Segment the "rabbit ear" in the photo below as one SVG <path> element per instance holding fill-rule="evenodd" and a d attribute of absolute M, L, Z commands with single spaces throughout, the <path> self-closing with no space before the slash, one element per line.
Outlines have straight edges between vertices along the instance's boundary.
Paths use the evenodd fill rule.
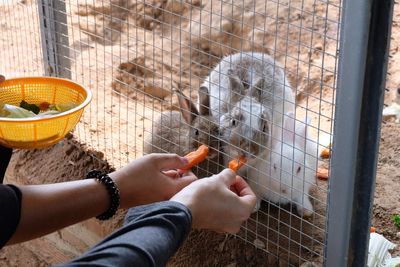
<path fill-rule="evenodd" d="M 227 72 L 229 80 L 230 85 L 230 89 L 235 92 L 239 93 L 243 93 L 244 92 L 244 88 L 243 84 L 238 75 L 234 74 L 232 69 L 228 69 L 228 72 Z"/>
<path fill-rule="evenodd" d="M 309 125 L 311 125 L 311 118 L 309 117 L 305 117 L 303 121 L 304 122 L 298 121 L 296 121 L 296 136 L 301 136 L 299 137 L 306 138 L 307 136 L 307 130 Z"/>
<path fill-rule="evenodd" d="M 306 118 L 305 116 L 304 123 L 305 128 L 304 131 L 304 137 L 307 137 L 308 131 L 307 133 L 308 129 L 308 126 L 311 125 L 312 120 L 311 118 L 307 116 Z"/>
<path fill-rule="evenodd" d="M 193 121 L 199 114 L 194 104 L 188 99 L 186 97 L 182 92 L 176 89 L 173 89 L 173 92 L 177 95 L 179 104 L 180 106 L 180 110 L 182 114 L 183 117 L 188 124 L 192 124 Z"/>
<path fill-rule="evenodd" d="M 206 86 L 201 86 L 198 93 L 199 95 L 199 114 L 205 116 L 211 115 L 210 106 L 210 97 L 208 89 Z"/>
<path fill-rule="evenodd" d="M 308 126 L 311 125 L 311 119 L 310 117 L 306 117 L 305 116 L 304 121 L 296 121 L 295 126 L 295 131 L 296 131 L 295 135 L 295 139 L 296 147 L 303 151 L 307 150 L 306 149 L 306 140 L 308 139 L 307 134 L 308 136 Z"/>
<path fill-rule="evenodd" d="M 311 124 L 312 119 L 311 118 L 307 116 L 306 118 L 305 116 L 304 122 L 307 126 Z"/>
<path fill-rule="evenodd" d="M 293 112 L 289 112 L 284 115 L 283 134 L 283 141 L 288 144 L 294 144 L 295 130 L 295 121 L 294 114 Z"/>

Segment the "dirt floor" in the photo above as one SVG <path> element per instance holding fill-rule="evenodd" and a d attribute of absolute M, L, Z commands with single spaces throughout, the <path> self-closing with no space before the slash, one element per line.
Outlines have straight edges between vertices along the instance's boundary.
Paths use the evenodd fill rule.
<path fill-rule="evenodd" d="M 177 109 L 176 99 L 171 96 L 171 88 L 177 88 L 194 99 L 196 89 L 212 68 L 223 56 L 239 51 L 256 51 L 270 54 L 284 67 L 297 96 L 298 117 L 311 116 L 314 125 L 313 136 L 321 141 L 329 138 L 332 128 L 336 79 L 339 19 L 339 1 L 313 1 L 309 0 L 273 1 L 254 0 L 234 1 L 196 1 L 160 0 L 148 1 L 114 0 L 107 4 L 99 1 L 90 6 L 83 1 L 71 2 L 67 7 L 68 22 L 72 30 L 70 37 L 73 79 L 92 88 L 94 99 L 74 133 L 62 142 L 48 149 L 27 151 L 15 151 L 7 175 L 6 182 L 22 184 L 48 183 L 82 178 L 92 168 L 111 170 L 141 155 L 144 140 L 150 136 L 153 121 L 160 111 Z M 325 239 L 327 182 L 319 181 L 311 192 L 315 213 L 311 218 L 302 219 L 290 211 L 292 207 L 280 207 L 271 203 L 263 203 L 261 210 L 251 217 L 237 236 L 223 235 L 205 231 L 193 231 L 183 246 L 171 261 L 170 266 L 297 266 L 307 261 L 321 266 Z M 391 219 L 394 214 L 400 214 L 400 140 L 400 126 L 390 120 L 382 125 L 381 140 L 372 223 L 380 233 L 399 246 L 392 251 L 392 255 L 400 255 L 400 232 Z M 42 67 L 39 38 L 34 28 L 39 23 L 34 16 L 35 2 L 23 1 L 5 5 L 0 0 L 0 10 L 4 15 L 0 20 L 4 33 L 0 38 L 0 51 L 6 51 L 6 59 L 0 69 L 8 77 L 23 75 L 17 66 L 24 66 L 24 73 L 31 75 L 39 73 Z M 46 266 L 65 261 L 77 255 L 119 225 L 123 215 L 122 211 L 114 221 L 99 225 L 92 223 L 80 225 L 93 230 L 93 236 L 76 240 L 77 233 L 83 234 L 79 229 L 70 228 L 44 238 L 5 248 L 0 251 L 0 266 Z M 400 85 L 400 7 L 396 4 L 388 72 L 386 105 L 394 100 L 395 91 Z M 15 32 L 21 29 L 34 40 L 24 49 L 25 42 Z M 23 22 L 6 20 L 11 14 L 20 16 Z M 320 160 L 320 166 L 329 166 L 329 160 Z M 26 58 L 35 63 L 24 64 Z M 8 41 L 11 37 L 14 41 L 11 47 Z M 48 244 L 57 244 L 57 249 Z M 14 61 L 20 64 L 9 64 Z"/>

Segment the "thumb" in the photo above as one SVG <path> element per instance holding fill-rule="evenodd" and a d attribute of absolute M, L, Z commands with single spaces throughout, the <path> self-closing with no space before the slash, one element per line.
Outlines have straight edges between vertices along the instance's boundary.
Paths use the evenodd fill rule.
<path fill-rule="evenodd" d="M 235 183 L 236 176 L 235 172 L 228 168 L 226 168 L 217 175 L 218 178 L 216 179 L 221 179 L 225 185 L 229 188 Z"/>
<path fill-rule="evenodd" d="M 162 170 L 166 170 L 177 169 L 185 167 L 188 163 L 188 160 L 184 157 L 179 156 L 176 154 L 153 154 L 153 158 L 158 169 Z"/>

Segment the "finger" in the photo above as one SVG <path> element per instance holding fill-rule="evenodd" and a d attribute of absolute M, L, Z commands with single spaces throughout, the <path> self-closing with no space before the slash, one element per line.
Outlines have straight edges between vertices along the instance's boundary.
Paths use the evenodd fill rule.
<path fill-rule="evenodd" d="M 170 170 L 166 171 L 162 171 L 163 174 L 171 178 L 178 178 L 190 176 L 197 180 L 198 178 L 193 172 L 189 171 L 184 172 L 180 170 Z"/>
<path fill-rule="evenodd" d="M 235 178 L 235 182 L 232 186 L 236 189 L 234 190 L 238 193 L 238 197 L 239 196 L 251 195 L 255 197 L 255 193 L 252 190 L 248 184 L 242 177 L 238 176 L 236 176 Z"/>
<path fill-rule="evenodd" d="M 167 171 L 163 171 L 163 174 L 171 178 L 180 178 L 181 176 L 181 175 L 178 171 L 174 170 L 169 170 Z"/>
<path fill-rule="evenodd" d="M 179 173 L 182 178 L 182 176 L 191 175 L 195 175 L 194 173 L 189 170 L 182 170 L 181 169 L 177 170 Z"/>
<path fill-rule="evenodd" d="M 234 184 L 235 182 L 235 178 L 236 174 L 231 169 L 227 168 L 222 171 L 216 176 L 218 178 L 216 179 L 221 179 L 225 185 L 227 185 L 230 189 L 230 186 Z"/>
<path fill-rule="evenodd" d="M 0 75 L 0 83 L 1 83 L 5 81 L 5 77 L 2 75 Z"/>
<path fill-rule="evenodd" d="M 177 190 L 179 191 L 193 182 L 197 180 L 197 177 L 194 175 L 188 175 L 174 180 L 174 183 L 176 183 Z"/>
<path fill-rule="evenodd" d="M 236 190 L 239 197 L 239 201 L 245 206 L 248 208 L 249 212 L 253 211 L 254 208 L 256 204 L 257 199 L 255 194 L 247 183 L 242 177 L 238 176 L 236 176 L 236 181 L 234 185 L 235 189 Z M 249 215 L 250 217 L 250 212 Z"/>
<path fill-rule="evenodd" d="M 177 169 L 182 168 L 188 164 L 188 160 L 186 158 L 178 156 L 177 154 L 152 154 L 152 159 L 155 163 L 158 169 L 163 170 Z"/>

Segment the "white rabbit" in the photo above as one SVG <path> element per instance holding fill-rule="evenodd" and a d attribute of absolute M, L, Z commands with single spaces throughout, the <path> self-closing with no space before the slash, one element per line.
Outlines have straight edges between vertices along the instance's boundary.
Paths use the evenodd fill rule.
<path fill-rule="evenodd" d="M 259 207 L 261 198 L 270 201 L 281 204 L 293 203 L 296 207 L 299 215 L 305 217 L 311 216 L 314 210 L 309 198 L 310 187 L 316 183 L 317 153 L 317 143 L 310 136 L 307 132 L 309 121 L 303 122 L 295 121 L 293 113 L 288 113 L 284 120 L 282 135 L 273 140 L 272 150 L 267 149 L 254 165 L 248 169 L 248 176 L 249 184 L 256 193 L 258 197 L 257 210 Z"/>
<path fill-rule="evenodd" d="M 203 87 L 207 87 L 210 94 L 210 107 L 212 115 L 220 123 L 227 146 L 226 151 L 225 163 L 238 155 L 242 155 L 254 157 L 261 153 L 265 148 L 270 146 L 271 135 L 279 135 L 282 124 L 283 112 L 294 111 L 294 94 L 282 68 L 267 54 L 248 52 L 242 52 L 225 57 L 211 72 L 202 85 Z"/>
<path fill-rule="evenodd" d="M 178 96 L 178 100 L 180 107 L 180 111 L 162 112 L 159 118 L 154 121 L 151 135 L 145 140 L 144 151 L 145 154 L 166 152 L 171 153 L 175 153 L 183 156 L 190 152 L 196 150 L 202 143 L 210 147 L 208 159 L 200 164 L 194 171 L 199 177 L 208 176 L 219 171 L 220 166 L 219 162 L 220 156 L 219 149 L 219 127 L 210 113 L 209 104 L 209 97 L 207 88 L 199 88 L 199 99 L 202 104 L 199 110 L 196 107 L 184 94 L 177 90 L 173 92 Z"/>
<path fill-rule="evenodd" d="M 251 94 L 255 90 L 249 90 L 247 94 L 227 113 L 222 115 L 220 119 L 220 128 L 224 157 L 224 166 L 226 166 L 231 159 L 244 155 L 246 157 L 249 164 L 264 150 L 270 146 L 272 132 L 270 123 L 271 121 L 270 112 Z M 244 175 L 245 168 L 242 168 L 239 172 L 240 175 Z"/>

